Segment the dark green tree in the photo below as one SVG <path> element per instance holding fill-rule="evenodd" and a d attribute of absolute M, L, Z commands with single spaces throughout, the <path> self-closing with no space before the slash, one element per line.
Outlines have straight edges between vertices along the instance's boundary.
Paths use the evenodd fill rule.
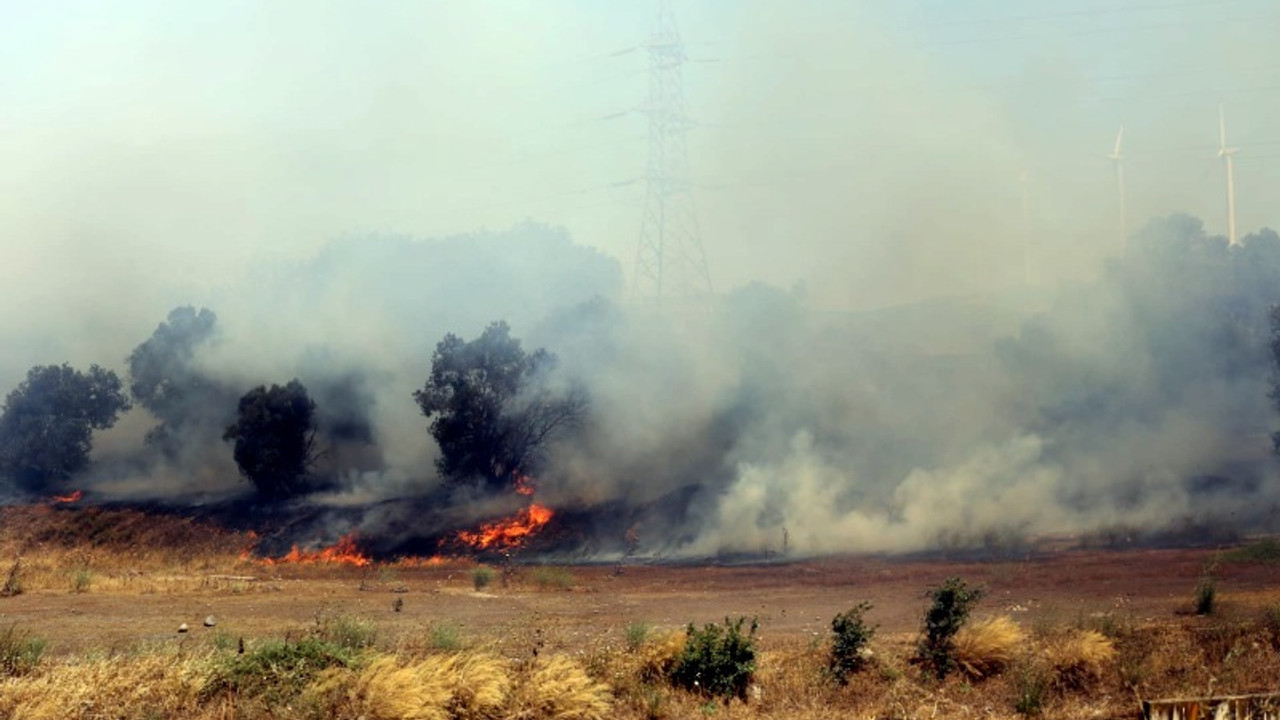
<path fill-rule="evenodd" d="M 490 490 L 512 485 L 520 475 L 535 475 L 548 444 L 579 425 L 586 411 L 586 394 L 576 386 L 557 385 L 550 376 L 556 358 L 542 348 L 526 354 L 503 321 L 491 323 L 477 339 L 467 342 L 452 333 L 445 336 L 433 353 L 431 373 L 423 388 L 413 394 L 423 414 L 431 420 L 430 431 L 442 451 L 436 465 L 442 476 L 458 483 L 475 482 Z"/>
<path fill-rule="evenodd" d="M 57 488 L 88 465 L 92 431 L 112 427 L 120 414 L 131 408 L 117 374 L 93 364 L 85 374 L 65 364 L 32 367 L 28 372 L 26 379 L 6 397 L 0 421 L 0 474 L 30 491 L 45 491 Z"/>
<path fill-rule="evenodd" d="M 237 421 L 225 429 L 223 440 L 234 442 L 234 458 L 243 476 L 254 484 L 260 496 L 271 501 L 285 500 L 308 491 L 308 475 L 315 458 L 315 403 L 310 399 L 304 386 L 295 379 L 283 386 L 273 384 L 269 389 L 262 385 L 246 393 L 239 401 Z"/>

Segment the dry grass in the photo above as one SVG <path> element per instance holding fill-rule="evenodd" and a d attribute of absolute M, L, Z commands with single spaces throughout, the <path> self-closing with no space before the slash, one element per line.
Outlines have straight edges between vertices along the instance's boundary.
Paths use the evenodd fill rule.
<path fill-rule="evenodd" d="M 971 623 L 962 628 L 955 638 L 954 655 L 958 667 L 969 679 L 978 680 L 997 675 L 1009 667 L 1020 649 L 1026 644 L 1027 634 L 1008 616 L 1000 616 Z"/>
<path fill-rule="evenodd" d="M 1090 690 L 1101 680 L 1104 670 L 1117 658 L 1117 652 L 1111 640 L 1096 630 L 1071 630 L 1049 640 L 1044 649 L 1044 657 L 1051 674 L 1052 684 L 1060 690 L 1082 692 Z"/>
<path fill-rule="evenodd" d="M 193 717 L 200 711 L 199 694 L 205 670 L 200 661 L 162 653 L 126 657 L 80 658 L 52 665 L 19 680 L 0 683 L 0 716 L 17 720 L 126 720 L 143 717 L 166 718 Z"/>
<path fill-rule="evenodd" d="M 610 688 L 590 677 L 580 665 L 562 654 L 536 660 L 516 690 L 512 718 L 535 718 L 549 720 L 596 720 L 611 716 L 612 703 Z"/>
<path fill-rule="evenodd" d="M 375 659 L 360 670 L 332 669 L 322 674 L 310 690 L 320 699 L 320 705 L 328 716 L 338 720 L 450 720 L 448 705 L 450 694 L 440 673 L 433 672 L 428 663 L 404 666 L 393 656 L 383 656 Z"/>

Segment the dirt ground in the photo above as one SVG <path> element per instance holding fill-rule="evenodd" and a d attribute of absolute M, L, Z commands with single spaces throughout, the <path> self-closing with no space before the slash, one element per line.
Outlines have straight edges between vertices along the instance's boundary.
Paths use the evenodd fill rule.
<path fill-rule="evenodd" d="M 416 642 L 433 626 L 453 625 L 466 643 L 491 644 L 516 653 L 538 647 L 577 653 L 590 646 L 621 644 L 627 623 L 645 622 L 657 627 L 678 627 L 741 615 L 759 617 L 762 646 L 789 644 L 829 632 L 831 616 L 865 599 L 875 605 L 867 618 L 888 633 L 914 633 L 926 603 L 924 591 L 949 576 L 959 576 L 987 591 L 975 615 L 1009 614 L 1027 627 L 1042 622 L 1068 622 L 1095 613 L 1121 613 L 1136 623 L 1171 618 L 1190 609 L 1194 587 L 1217 549 L 1151 549 L 1116 551 L 1067 551 L 1016 560 L 985 562 L 853 557 L 735 566 L 651 565 L 567 567 L 572 583 L 537 583 L 538 567 L 518 565 L 504 584 L 501 572 L 483 592 L 474 590 L 471 563 L 429 568 L 312 566 L 265 566 L 248 561 L 238 574 L 117 577 L 107 589 L 91 586 L 86 591 L 36 590 L 0 600 L 0 626 L 14 625 L 48 639 L 52 655 L 93 650 L 121 650 L 153 644 L 202 642 L 216 634 L 251 638 L 278 637 L 305 631 L 320 617 L 346 615 L 374 621 L 380 642 L 392 645 Z M 1216 567 L 1220 601 L 1226 607 L 1280 602 L 1280 565 L 1226 565 Z M 217 624 L 211 631 L 202 622 L 212 614 Z M 182 622 L 192 629 L 183 636 L 176 632 Z"/>

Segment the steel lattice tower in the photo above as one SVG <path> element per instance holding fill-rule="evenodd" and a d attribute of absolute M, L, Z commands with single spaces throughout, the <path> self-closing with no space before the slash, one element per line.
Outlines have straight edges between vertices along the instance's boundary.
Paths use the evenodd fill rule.
<path fill-rule="evenodd" d="M 646 176 L 646 194 L 634 280 L 634 296 L 638 302 L 659 304 L 665 299 L 686 299 L 710 295 L 711 283 L 699 228 L 689 175 L 685 135 L 693 125 L 685 113 L 683 93 L 683 67 L 688 62 L 675 20 L 670 0 L 659 0 L 656 30 L 643 47 L 649 54 L 650 75 L 648 101 L 641 109 L 648 117 L 648 158 Z"/>

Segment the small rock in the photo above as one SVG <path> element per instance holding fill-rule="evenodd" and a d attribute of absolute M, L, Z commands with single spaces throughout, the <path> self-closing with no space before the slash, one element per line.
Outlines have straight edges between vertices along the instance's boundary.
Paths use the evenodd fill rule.
<path fill-rule="evenodd" d="M 203 623 L 205 627 L 215 627 L 216 623 L 214 616 L 210 615 L 204 619 Z"/>
<path fill-rule="evenodd" d="M 178 633 L 184 633 L 188 632 L 189 628 L 186 623 L 182 623 L 178 628 Z"/>

